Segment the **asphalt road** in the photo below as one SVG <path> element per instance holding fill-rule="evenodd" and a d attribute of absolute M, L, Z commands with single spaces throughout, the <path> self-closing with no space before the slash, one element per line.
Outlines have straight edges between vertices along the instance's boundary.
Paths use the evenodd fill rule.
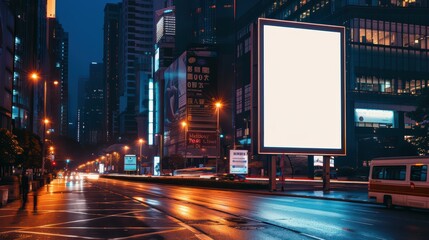
<path fill-rule="evenodd" d="M 386 209 L 382 206 L 374 204 L 295 197 L 247 192 L 242 192 L 235 190 L 222 190 L 120 181 L 109 179 L 98 179 L 71 185 L 58 180 L 39 191 L 37 212 L 33 212 L 32 197 L 25 211 L 19 211 L 19 201 L 0 209 L 0 239 L 176 239 L 426 239 L 429 234 L 429 211 L 400 208 L 392 210 Z"/>

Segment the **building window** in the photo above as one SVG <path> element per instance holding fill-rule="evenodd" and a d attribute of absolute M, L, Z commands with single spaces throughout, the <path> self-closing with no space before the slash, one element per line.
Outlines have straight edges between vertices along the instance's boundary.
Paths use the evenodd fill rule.
<path fill-rule="evenodd" d="M 416 49 L 428 49 L 429 43 L 429 27 L 411 24 L 407 24 L 366 19 L 354 19 L 352 22 L 351 38 L 352 42 L 357 42 L 367 44 L 402 47 Z"/>
<path fill-rule="evenodd" d="M 245 86 L 245 97 L 244 95 L 245 102 L 244 111 L 250 111 L 251 107 L 251 85 L 249 84 Z"/>
<path fill-rule="evenodd" d="M 242 113 L 243 109 L 242 108 L 242 88 L 240 88 L 236 90 L 236 114 Z"/>

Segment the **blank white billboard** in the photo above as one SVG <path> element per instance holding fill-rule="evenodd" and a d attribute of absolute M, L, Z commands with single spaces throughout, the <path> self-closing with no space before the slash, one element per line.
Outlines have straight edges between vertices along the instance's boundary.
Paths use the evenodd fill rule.
<path fill-rule="evenodd" d="M 313 155 L 345 155 L 345 125 L 344 58 L 345 54 L 344 41 L 344 27 L 293 22 L 268 19 L 259 19 L 259 152 L 263 154 L 276 153 Z"/>

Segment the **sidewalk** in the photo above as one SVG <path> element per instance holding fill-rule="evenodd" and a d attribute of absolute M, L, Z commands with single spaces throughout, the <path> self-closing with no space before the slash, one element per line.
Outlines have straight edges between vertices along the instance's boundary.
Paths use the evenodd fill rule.
<path fill-rule="evenodd" d="M 344 201 L 354 202 L 361 203 L 376 203 L 373 200 L 368 198 L 368 193 L 367 188 L 368 182 L 352 181 L 331 180 L 331 190 L 327 192 L 323 191 L 323 184 L 321 180 L 301 179 L 285 179 L 285 183 L 283 186 L 283 192 L 282 189 L 282 184 L 278 182 L 277 184 L 276 191 L 271 191 L 271 192 L 267 190 L 265 194 L 281 195 L 299 197 L 314 198 L 331 200 Z"/>

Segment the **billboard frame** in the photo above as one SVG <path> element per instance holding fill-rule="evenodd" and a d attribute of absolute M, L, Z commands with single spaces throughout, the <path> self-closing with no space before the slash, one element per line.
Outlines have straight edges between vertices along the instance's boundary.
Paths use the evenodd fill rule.
<path fill-rule="evenodd" d="M 305 155 L 318 155 L 341 156 L 346 156 L 346 95 L 345 82 L 346 78 L 345 73 L 345 53 L 346 49 L 345 42 L 345 27 L 310 23 L 296 22 L 282 20 L 259 18 L 258 21 L 258 104 L 258 150 L 259 154 L 282 154 Z M 336 99 L 337 103 L 340 107 L 337 121 L 340 123 L 339 129 L 335 129 L 338 133 L 335 137 L 335 147 L 329 147 L 313 146 L 311 142 L 308 146 L 303 146 L 298 144 L 283 144 L 283 143 L 277 145 L 273 144 L 267 144 L 265 140 L 266 133 L 264 128 L 266 114 L 265 105 L 265 75 L 264 42 L 265 26 L 283 27 L 295 30 L 309 30 L 338 33 L 340 41 L 339 46 L 339 67 L 340 73 L 338 74 L 340 82 L 338 83 L 340 91 L 339 95 L 341 99 Z M 306 127 L 297 126 L 293 126 L 304 131 Z M 301 112 L 296 112 L 291 112 L 290 116 Z M 310 82 L 307 87 L 312 87 Z"/>

